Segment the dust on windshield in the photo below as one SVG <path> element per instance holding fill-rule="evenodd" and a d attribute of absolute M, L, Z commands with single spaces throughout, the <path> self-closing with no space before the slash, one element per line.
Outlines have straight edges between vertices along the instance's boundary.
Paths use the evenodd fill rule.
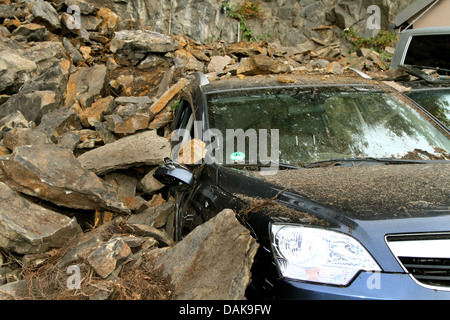
<path fill-rule="evenodd" d="M 450 149 L 450 139 L 419 112 L 397 96 L 391 92 L 377 91 L 368 87 L 345 88 L 332 86 L 330 87 L 300 88 L 285 88 L 228 92 L 208 96 L 208 115 L 210 128 L 218 129 L 225 136 L 228 129 L 241 129 L 245 132 L 251 128 L 255 131 L 277 129 L 279 141 L 279 162 L 294 164 L 308 163 L 333 159 L 370 157 L 379 158 L 393 158 L 400 159 L 416 149 L 430 154 L 447 153 Z M 259 142 L 249 140 L 244 150 L 223 150 L 225 157 L 237 151 L 243 156 L 247 155 L 250 144 Z"/>

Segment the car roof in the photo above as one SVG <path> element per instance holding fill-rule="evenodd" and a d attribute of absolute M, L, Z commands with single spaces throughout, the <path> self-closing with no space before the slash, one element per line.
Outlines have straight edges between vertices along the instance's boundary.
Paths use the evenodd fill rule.
<path fill-rule="evenodd" d="M 242 77 L 240 78 L 236 76 L 225 79 L 213 81 L 213 82 L 201 85 L 202 89 L 205 94 L 221 91 L 264 88 L 285 87 L 314 86 L 362 86 L 376 86 L 380 88 L 386 87 L 386 86 L 376 81 L 365 79 L 359 76 L 350 76 L 320 75 L 298 74 L 293 73 L 291 74 L 276 74 L 249 76 Z"/>

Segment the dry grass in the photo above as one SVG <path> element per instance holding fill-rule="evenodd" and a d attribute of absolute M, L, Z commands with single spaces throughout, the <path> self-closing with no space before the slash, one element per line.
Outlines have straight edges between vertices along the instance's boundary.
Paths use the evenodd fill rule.
<path fill-rule="evenodd" d="M 80 243 L 80 238 L 73 238 L 67 245 L 62 248 L 53 250 L 47 253 L 48 259 L 45 264 L 38 268 L 34 268 L 27 266 L 22 266 L 22 278 L 27 282 L 27 291 L 23 299 L 40 300 L 95 300 L 99 299 L 118 300 L 169 300 L 173 298 L 173 291 L 169 281 L 160 275 L 158 271 L 152 268 L 144 266 L 151 266 L 151 262 L 136 264 L 131 260 L 124 261 L 121 266 L 116 269 L 116 276 L 111 276 L 103 280 L 87 262 L 87 253 L 79 258 L 76 264 L 80 269 L 81 280 L 79 289 L 69 289 L 67 284 L 69 277 L 73 274 L 67 273 L 67 265 L 61 265 L 60 260 Z M 108 239 L 113 235 L 113 233 L 106 233 Z"/>

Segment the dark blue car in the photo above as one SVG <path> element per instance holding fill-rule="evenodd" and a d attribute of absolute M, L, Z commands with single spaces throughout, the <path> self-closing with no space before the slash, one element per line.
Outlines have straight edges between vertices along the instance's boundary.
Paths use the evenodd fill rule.
<path fill-rule="evenodd" d="M 280 83 L 276 76 L 259 76 L 208 82 L 203 74 L 198 74 L 184 94 L 177 109 L 172 138 L 174 154 L 155 173 L 155 177 L 170 187 L 177 201 L 177 210 L 174 219 L 174 233 L 176 240 L 180 240 L 196 227 L 226 208 L 233 209 L 242 223 L 247 226 L 260 245 L 253 264 L 251 283 L 247 289 L 247 299 L 450 299 L 450 131 L 427 111 L 392 89 L 374 81 L 348 77 L 297 76 L 289 83 Z M 192 153 L 196 155 L 187 162 L 185 157 Z"/>

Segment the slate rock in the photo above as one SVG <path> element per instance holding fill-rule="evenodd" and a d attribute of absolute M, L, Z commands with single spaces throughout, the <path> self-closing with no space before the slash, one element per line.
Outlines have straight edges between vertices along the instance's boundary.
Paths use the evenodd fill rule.
<path fill-rule="evenodd" d="M 101 97 L 104 87 L 107 70 L 105 65 L 95 65 L 92 67 L 83 67 L 81 68 L 70 76 L 67 86 L 67 90 L 65 104 L 66 108 L 72 106 L 75 102 L 79 102 L 82 108 L 89 108 L 100 95 Z"/>
<path fill-rule="evenodd" d="M 0 208 L 0 246 L 7 249 L 20 254 L 27 254 L 44 252 L 51 248 L 58 248 L 63 246 L 68 240 L 82 232 L 75 220 L 53 211 L 44 208 L 27 200 L 21 196 L 4 183 L 0 182 L 0 198 L 2 205 Z"/>
<path fill-rule="evenodd" d="M 114 272 L 120 263 L 131 254 L 131 249 L 119 236 L 114 236 L 107 242 L 99 248 L 90 254 L 87 258 L 88 263 L 92 266 L 98 275 L 104 279 Z"/>
<path fill-rule="evenodd" d="M 38 129 L 24 128 L 15 128 L 8 132 L 3 135 L 3 143 L 8 149 L 13 150 L 18 146 L 23 145 L 51 144 L 52 143 L 48 134 L 44 131 Z"/>
<path fill-rule="evenodd" d="M 53 68 L 54 65 L 59 64 L 64 71 L 64 73 L 67 77 L 69 71 L 70 63 L 69 61 L 65 59 L 66 55 L 65 49 L 62 43 L 58 42 L 50 41 L 43 41 L 41 42 L 34 42 L 31 46 L 27 47 L 20 51 L 20 55 L 25 58 L 36 63 L 37 67 L 36 71 L 38 75 L 42 74 Z M 51 83 L 50 79 L 46 79 Z M 64 86 L 66 84 L 63 82 Z"/>
<path fill-rule="evenodd" d="M 90 107 L 80 111 L 80 120 L 85 128 L 93 127 L 97 122 L 101 122 L 104 120 L 104 116 L 110 114 L 114 111 L 115 107 L 115 99 L 111 96 L 107 96 L 109 97 L 102 98 L 94 102 Z"/>
<path fill-rule="evenodd" d="M 63 106 L 64 96 L 67 87 L 68 71 L 66 61 L 56 62 L 42 74 L 23 85 L 19 92 L 15 94 L 5 103 L 0 108 L 0 118 L 4 117 L 19 110 L 28 121 L 34 121 L 38 125 L 43 115 L 51 111 L 58 109 Z"/>
<path fill-rule="evenodd" d="M 38 23 L 42 23 L 48 27 L 52 31 L 56 31 L 60 29 L 61 25 L 58 14 L 54 7 L 48 2 L 41 0 L 37 0 L 39 1 L 34 2 L 31 12 L 34 17 L 33 21 Z"/>
<path fill-rule="evenodd" d="M 3 50 L 0 55 L 0 93 L 13 94 L 17 92 L 24 83 L 31 79 L 31 74 L 37 69 L 37 65 L 34 62 L 24 58 L 14 50 Z"/>
<path fill-rule="evenodd" d="M 111 50 L 113 53 L 122 52 L 129 52 L 136 51 L 146 53 L 165 53 L 176 50 L 177 46 L 175 42 L 168 36 L 152 31 L 130 30 L 117 31 L 111 43 Z"/>
<path fill-rule="evenodd" d="M 127 222 L 130 224 L 142 224 L 157 228 L 161 228 L 165 226 L 169 216 L 175 212 L 175 201 L 169 201 L 167 202 L 156 206 L 150 207 L 140 213 L 134 214 L 127 218 Z"/>
<path fill-rule="evenodd" d="M 125 169 L 133 166 L 152 165 L 158 165 L 162 164 L 165 157 L 170 157 L 171 149 L 169 141 L 165 138 L 158 136 L 155 130 L 144 131 L 144 132 L 122 138 L 116 141 L 87 152 L 77 158 L 82 167 L 97 174 L 102 174 L 120 169 Z"/>
<path fill-rule="evenodd" d="M 175 292 L 175 299 L 186 300 L 225 300 L 244 299 L 246 287 L 250 282 L 250 270 L 254 257 L 259 246 L 254 238 L 250 235 L 250 231 L 240 224 L 232 210 L 226 209 L 210 220 L 196 228 L 179 243 L 165 251 L 155 262 L 155 267 L 160 268 L 163 276 L 170 276 Z"/>
<path fill-rule="evenodd" d="M 62 108 L 48 113 L 43 116 L 39 125 L 37 128 L 48 133 L 51 137 L 53 136 L 57 138 L 65 133 L 77 130 L 81 130 L 82 126 L 79 120 L 78 114 L 70 109 Z"/>
<path fill-rule="evenodd" d="M 91 172 L 82 168 L 70 150 L 54 145 L 40 145 L 30 146 L 29 145 L 16 147 L 13 153 L 0 159 L 0 170 L 3 174 L 2 180 L 15 190 L 25 194 L 43 199 L 64 207 L 91 210 L 105 210 L 122 213 L 130 212 L 120 200 L 111 186 Z"/>
<path fill-rule="evenodd" d="M 3 133 L 4 133 L 15 128 L 27 128 L 31 127 L 31 123 L 26 119 L 20 111 L 16 111 L 12 113 L 11 113 L 0 120 L 0 137 L 3 137 Z"/>
<path fill-rule="evenodd" d="M 48 30 L 43 26 L 38 24 L 30 23 L 32 24 L 27 24 L 19 26 L 18 28 L 14 30 L 12 34 L 12 38 L 17 41 L 21 41 L 30 42 L 32 41 L 41 42 L 46 40 L 48 35 Z"/>
<path fill-rule="evenodd" d="M 156 166 L 155 168 L 145 175 L 140 182 L 141 184 L 141 189 L 147 194 L 152 194 L 161 189 L 165 186 L 153 177 L 154 172 L 158 169 L 157 168 Z"/>

